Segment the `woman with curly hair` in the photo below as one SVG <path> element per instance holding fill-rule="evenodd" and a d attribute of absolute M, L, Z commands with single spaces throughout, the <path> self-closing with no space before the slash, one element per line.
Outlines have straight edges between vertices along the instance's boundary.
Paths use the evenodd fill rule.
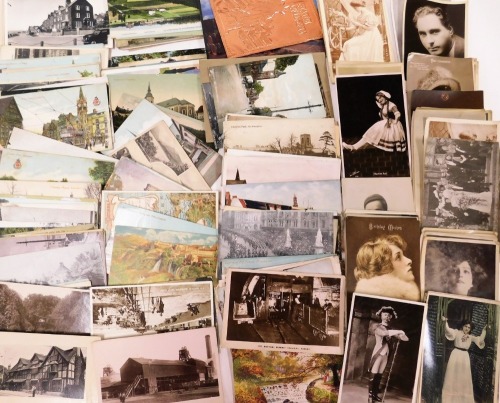
<path fill-rule="evenodd" d="M 481 296 L 481 285 L 484 285 L 488 277 L 486 271 L 479 265 L 473 263 L 470 259 L 462 258 L 453 259 L 452 264 L 447 269 L 442 271 L 441 282 L 442 288 L 444 292 L 452 294 L 475 296 Z"/>
<path fill-rule="evenodd" d="M 419 288 L 415 281 L 412 266 L 412 260 L 404 255 L 407 245 L 403 238 L 398 235 L 383 235 L 364 243 L 358 251 L 356 258 L 356 267 L 354 270 L 354 275 L 357 281 L 355 292 L 417 301 L 420 300 L 420 293 Z"/>

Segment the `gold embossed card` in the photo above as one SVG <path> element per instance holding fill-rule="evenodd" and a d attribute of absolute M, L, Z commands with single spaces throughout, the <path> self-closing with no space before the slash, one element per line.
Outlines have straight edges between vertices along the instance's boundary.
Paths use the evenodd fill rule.
<path fill-rule="evenodd" d="M 210 0 L 214 14 L 228 58 L 239 57 L 277 48 L 296 44 L 315 39 L 322 39 L 322 31 L 317 9 L 314 4 L 313 0 Z"/>

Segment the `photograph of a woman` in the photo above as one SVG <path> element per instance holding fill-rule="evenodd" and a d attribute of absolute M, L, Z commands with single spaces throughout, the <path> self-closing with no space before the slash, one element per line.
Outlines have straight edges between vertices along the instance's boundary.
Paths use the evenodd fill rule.
<path fill-rule="evenodd" d="M 374 239 L 365 242 L 359 249 L 356 256 L 356 266 L 354 270 L 354 275 L 357 281 L 355 292 L 369 294 L 373 294 L 390 297 L 416 301 L 420 300 L 420 291 L 415 279 L 412 266 L 412 260 L 403 254 L 407 247 L 406 241 L 400 236 L 396 234 L 382 235 Z"/>
<path fill-rule="evenodd" d="M 452 342 L 454 347 L 450 355 L 446 369 L 443 385 L 442 394 L 442 403 L 470 402 L 475 403 L 472 380 L 471 365 L 468 351 L 473 342 L 479 349 L 485 348 L 485 340 L 487 328 L 487 324 L 479 335 L 475 337 L 472 333 L 474 327 L 473 323 L 468 319 L 462 320 L 458 329 L 449 328 L 448 319 L 443 316 L 442 319 L 445 324 L 445 335 L 446 339 Z"/>
<path fill-rule="evenodd" d="M 356 151 L 364 147 L 373 146 L 385 151 L 392 152 L 402 152 L 406 151 L 406 138 L 404 129 L 400 121 L 401 115 L 396 105 L 390 101 L 392 95 L 386 91 L 380 90 L 375 95 L 375 100 L 378 107 L 380 120 L 375 123 L 365 132 L 360 140 L 354 144 L 342 143 L 343 148 L 349 151 Z"/>
<path fill-rule="evenodd" d="M 424 303 L 405 301 L 355 293 L 350 318 L 346 352 L 344 362 L 340 393 L 338 401 L 345 402 L 405 402 L 411 402 L 415 391 L 416 370 L 420 346 L 424 308 Z"/>
<path fill-rule="evenodd" d="M 453 296 L 441 293 L 429 292 L 427 300 L 426 329 L 424 336 L 424 343 L 421 390 L 421 395 L 418 401 L 448 403 L 459 403 L 494 402 L 498 401 L 497 392 L 498 377 L 497 373 L 499 302 L 476 298 L 461 296 Z"/>
<path fill-rule="evenodd" d="M 337 76 L 336 83 L 338 104 L 339 110 L 343 165 L 346 178 L 391 177 L 408 177 L 409 173 L 407 111 L 405 92 L 402 74 L 367 74 L 359 76 Z"/>
<path fill-rule="evenodd" d="M 384 45 L 382 36 L 379 30 L 380 18 L 376 16 L 374 12 L 368 8 L 365 0 L 356 0 L 344 5 L 348 12 L 347 17 L 349 24 L 346 28 L 347 35 L 352 35 L 348 40 L 344 42 L 339 60 L 352 61 L 363 61 L 384 62 Z"/>
<path fill-rule="evenodd" d="M 495 241 L 475 241 L 446 238 L 428 237 L 423 240 L 422 248 L 424 259 L 422 263 L 422 271 L 421 276 L 424 280 L 424 291 L 434 291 L 467 296 L 495 299 L 496 293 L 495 286 L 497 282 L 496 269 L 498 265 L 498 247 Z"/>

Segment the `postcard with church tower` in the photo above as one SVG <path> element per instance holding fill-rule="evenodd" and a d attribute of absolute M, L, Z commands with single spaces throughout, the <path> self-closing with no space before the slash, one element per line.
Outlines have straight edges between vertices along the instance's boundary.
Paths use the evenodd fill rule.
<path fill-rule="evenodd" d="M 92 151 L 101 151 L 113 148 L 113 139 L 108 102 L 107 86 L 103 83 L 65 88 L 54 90 L 31 92 L 13 96 L 22 117 L 22 129 Z"/>

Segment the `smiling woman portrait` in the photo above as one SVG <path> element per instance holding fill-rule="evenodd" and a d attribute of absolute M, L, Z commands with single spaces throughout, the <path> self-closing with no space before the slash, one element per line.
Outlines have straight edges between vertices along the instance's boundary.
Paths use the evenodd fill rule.
<path fill-rule="evenodd" d="M 418 301 L 420 298 L 420 292 L 414 276 L 411 259 L 404 255 L 407 245 L 404 239 L 398 235 L 384 235 L 368 241 L 363 244 L 358 250 L 356 258 L 356 266 L 354 270 L 354 275 L 357 281 L 355 292 Z"/>

